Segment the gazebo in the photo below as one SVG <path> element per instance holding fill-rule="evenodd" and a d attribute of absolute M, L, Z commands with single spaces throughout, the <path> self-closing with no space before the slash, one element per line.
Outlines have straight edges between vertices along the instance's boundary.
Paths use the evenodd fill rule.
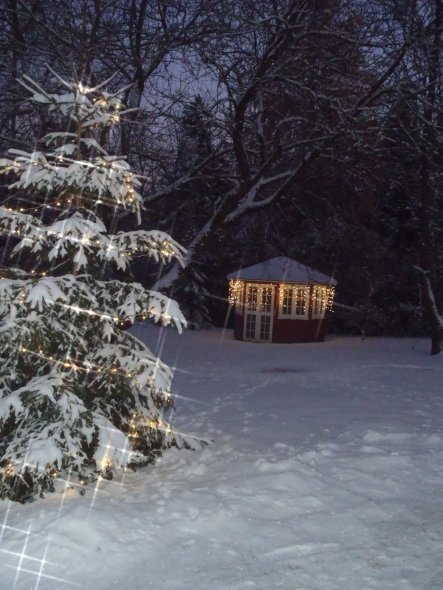
<path fill-rule="evenodd" d="M 335 279 L 287 257 L 280 256 L 229 274 L 229 301 L 235 310 L 234 337 L 238 340 L 279 343 L 316 342 L 324 340 L 326 328 L 325 320 L 326 312 L 331 309 L 334 295 Z"/>

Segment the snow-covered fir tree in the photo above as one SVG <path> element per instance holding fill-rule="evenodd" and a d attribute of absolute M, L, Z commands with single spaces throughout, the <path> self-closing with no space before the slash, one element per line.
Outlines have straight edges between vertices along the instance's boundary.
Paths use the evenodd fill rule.
<path fill-rule="evenodd" d="M 30 153 L 13 148 L 0 163 L 0 169 L 9 183 L 9 200 L 0 209 L 0 231 L 9 240 L 16 239 L 11 265 L 0 270 L 0 497 L 25 501 L 54 488 L 55 476 L 79 488 L 98 477 L 111 477 L 115 470 L 151 463 L 162 450 L 170 446 L 192 446 L 193 441 L 173 431 L 170 421 L 173 400 L 170 389 L 172 372 L 145 345 L 125 329 L 137 319 L 151 319 L 164 325 L 173 324 L 180 332 L 186 322 L 176 302 L 157 292 L 145 290 L 141 285 L 117 280 L 112 270 L 127 271 L 132 257 L 147 255 L 161 263 L 180 258 L 184 250 L 164 232 L 144 230 L 110 233 L 105 222 L 122 211 L 130 211 L 140 221 L 141 197 L 137 190 L 141 182 L 132 172 L 126 160 L 107 151 L 111 130 L 126 112 L 117 94 L 104 92 L 106 83 L 91 89 L 76 81 L 66 81 L 52 72 L 55 80 L 63 89 L 60 94 L 49 93 L 27 77 L 20 82 L 31 94 L 30 100 L 40 108 L 47 108 L 64 131 L 49 133 L 41 139 L 41 148 Z"/>

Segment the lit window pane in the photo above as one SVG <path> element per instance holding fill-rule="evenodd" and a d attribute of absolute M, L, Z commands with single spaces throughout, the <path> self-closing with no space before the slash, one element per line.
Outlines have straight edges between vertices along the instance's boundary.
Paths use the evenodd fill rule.
<path fill-rule="evenodd" d="M 281 311 L 282 315 L 292 315 L 293 303 L 293 289 L 291 288 L 283 288 L 282 309 Z"/>
<path fill-rule="evenodd" d="M 296 288 L 295 291 L 295 316 L 305 316 L 307 307 L 307 290 L 304 288 Z"/>
<path fill-rule="evenodd" d="M 247 310 L 252 311 L 256 311 L 257 309 L 258 293 L 258 288 L 253 286 L 249 286 L 248 288 L 247 299 Z"/>
<path fill-rule="evenodd" d="M 263 287 L 261 290 L 261 300 L 260 311 L 270 313 L 272 310 L 272 288 L 270 287 Z"/>
<path fill-rule="evenodd" d="M 327 294 L 324 288 L 320 287 L 315 287 L 313 295 L 314 295 L 313 306 L 313 317 L 318 318 L 323 318 L 326 307 L 326 298 Z"/>

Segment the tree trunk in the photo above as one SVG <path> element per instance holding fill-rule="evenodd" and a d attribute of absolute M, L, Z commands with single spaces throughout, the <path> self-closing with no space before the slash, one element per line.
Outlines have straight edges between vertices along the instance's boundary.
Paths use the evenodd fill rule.
<path fill-rule="evenodd" d="M 443 329 L 442 304 L 439 294 L 439 279 L 436 268 L 436 248 L 434 242 L 432 227 L 432 211 L 437 195 L 433 185 L 432 168 L 432 155 L 423 151 L 421 158 L 420 199 L 420 208 L 419 212 L 420 224 L 420 240 L 418 253 L 421 267 L 424 297 L 423 301 L 430 323 L 431 347 L 431 355 L 439 354 L 443 349 Z M 439 82 L 440 70 L 440 58 L 443 15 L 443 0 L 435 0 L 435 15 L 432 40 L 428 60 L 428 82 L 426 94 L 427 105 L 423 113 L 423 118 L 425 127 L 423 133 L 425 147 L 435 147 L 437 143 L 435 131 L 436 105 L 437 86 Z"/>
<path fill-rule="evenodd" d="M 423 304 L 427 313 L 429 324 L 430 322 L 431 350 L 431 355 L 437 355 L 443 351 L 443 318 L 440 312 L 434 295 L 435 289 L 427 275 L 423 274 L 422 278 L 423 290 Z"/>

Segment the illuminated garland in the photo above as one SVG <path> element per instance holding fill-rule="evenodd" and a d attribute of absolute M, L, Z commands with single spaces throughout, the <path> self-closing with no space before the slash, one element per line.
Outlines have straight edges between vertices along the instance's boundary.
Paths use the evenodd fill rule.
<path fill-rule="evenodd" d="M 163 432 L 169 435 L 178 434 L 178 431 L 173 430 L 170 423 L 158 416 L 147 420 L 141 416 L 139 419 L 132 417 L 130 424 L 130 430 L 127 434 L 128 439 L 142 439 L 145 437 L 144 430 L 148 429 Z M 52 479 L 60 477 L 62 471 L 52 466 L 49 469 L 48 466 L 43 467 L 26 462 L 24 463 L 17 463 L 18 465 L 38 470 L 44 473 Z M 18 472 L 11 461 L 8 461 L 6 465 L 0 468 L 0 473 L 2 473 L 8 478 L 21 477 L 22 469 Z M 109 474 L 113 470 L 114 466 L 109 457 L 104 457 L 101 463 L 101 471 L 98 475 L 99 478 L 105 474 Z M 89 482 L 86 476 L 79 474 L 79 484 L 82 486 Z M 69 482 L 72 487 L 79 485 L 74 482 Z M 131 450 L 127 453 L 131 456 Z M 137 420 L 136 424 L 133 420 Z M 171 395 L 168 391 L 169 397 Z M 109 445 L 105 445 L 109 448 Z"/>
<path fill-rule="evenodd" d="M 126 372 L 120 368 L 112 367 L 109 369 L 103 368 L 88 362 L 83 362 L 76 359 L 75 362 L 68 356 L 61 360 L 55 358 L 52 355 L 48 356 L 44 355 L 41 349 L 37 352 L 33 350 L 28 349 L 23 346 L 18 347 L 19 352 L 33 355 L 45 360 L 61 366 L 74 372 L 79 371 L 84 372 L 87 374 L 94 374 L 107 375 L 115 377 L 120 376 L 128 379 L 132 379 L 136 373 Z M 164 398 L 165 406 L 167 407 L 173 405 L 173 394 L 169 391 L 157 390 L 155 394 Z M 153 428 L 152 424 L 150 427 Z"/>
<path fill-rule="evenodd" d="M 75 199 L 71 197 L 63 198 L 58 196 L 54 204 L 47 204 L 49 203 L 40 204 L 36 201 L 21 196 L 16 199 L 20 202 L 23 201 L 32 205 L 26 208 L 22 207 L 16 210 L 24 213 L 34 211 L 32 212 L 37 212 L 41 209 L 45 209 L 57 211 L 64 211 L 65 209 L 64 205 L 72 205 Z M 98 199 L 94 196 L 90 196 L 86 193 L 81 193 L 81 199 L 86 203 L 90 203 L 94 205 L 106 205 L 116 209 L 126 210 L 125 204 L 118 203 L 109 198 L 102 196 Z M 4 207 L 10 211 L 14 211 L 15 209 Z"/>
<path fill-rule="evenodd" d="M 243 288 L 243 281 L 231 279 L 229 282 L 229 289 L 228 300 L 230 305 L 236 307 L 240 306 L 242 302 Z"/>
<path fill-rule="evenodd" d="M 79 239 L 76 236 L 59 233 L 57 234 L 47 229 L 44 229 L 37 227 L 32 228 L 38 232 L 61 239 L 69 240 L 72 245 L 77 244 L 91 246 L 100 245 L 100 240 L 93 240 L 83 237 Z M 116 251 L 120 257 L 133 257 L 142 256 L 148 251 L 142 247 L 135 247 L 131 250 L 122 250 L 111 244 L 107 244 L 107 252 Z M 23 231 L 18 229 L 11 231 L 0 229 L 0 236 L 4 235 L 15 236 L 22 238 L 31 239 Z M 162 246 L 158 253 L 166 258 L 171 258 L 176 253 L 173 249 Z M 37 243 L 37 238 L 32 241 Z M 12 208 L 7 210 L 12 211 Z"/>
<path fill-rule="evenodd" d="M 51 356 L 46 356 L 41 349 L 37 352 L 33 350 L 25 348 L 24 346 L 19 346 L 19 352 L 33 355 L 45 360 L 64 367 L 65 368 L 74 371 L 81 371 L 87 373 L 102 374 L 107 374 L 115 376 L 123 376 L 129 378 L 133 377 L 133 374 L 124 372 L 115 367 L 111 368 L 109 371 L 90 363 L 83 363 L 83 365 L 77 364 L 80 361 L 73 362 L 70 357 L 67 356 L 64 360 L 59 360 L 50 355 Z"/>
<path fill-rule="evenodd" d="M 309 300 L 309 287 L 305 285 L 289 284 L 279 284 L 279 303 L 280 309 L 282 309 L 284 299 L 288 297 L 290 291 L 293 291 L 292 300 L 292 305 L 295 305 L 298 299 L 303 299 L 304 311 L 306 312 Z M 332 311 L 335 292 L 335 287 L 323 285 L 315 285 L 313 291 L 311 298 L 311 304 L 315 307 L 319 301 L 321 311 Z M 229 279 L 229 286 L 228 301 L 230 305 L 239 308 L 243 302 L 243 297 L 244 281 L 237 279 Z M 257 306 L 257 297 L 255 292 L 250 303 Z M 303 291 L 303 297 L 299 297 L 298 291 Z"/>
<path fill-rule="evenodd" d="M 333 306 L 333 302 L 335 294 L 335 287 L 331 286 L 317 285 L 314 288 L 312 298 L 313 305 L 316 305 L 319 301 L 321 311 L 332 311 Z"/>
<path fill-rule="evenodd" d="M 309 296 L 309 287 L 304 285 L 288 284 L 280 284 L 279 293 L 279 309 L 282 314 L 285 307 L 287 308 L 285 316 L 290 317 L 295 313 L 296 316 L 303 317 L 307 315 Z M 286 299 L 286 305 L 284 304 Z"/>
<path fill-rule="evenodd" d="M 332 311 L 335 289 L 333 286 L 319 285 L 314 285 L 311 297 L 311 305 L 313 310 L 316 309 L 316 314 L 320 315 L 327 311 Z M 282 310 L 284 306 L 284 300 L 289 297 L 289 292 L 293 291 L 291 307 L 296 306 L 299 299 L 303 301 L 304 310 L 303 312 L 305 315 L 309 304 L 309 287 L 304 285 L 290 284 L 280 284 L 279 295 L 279 309 Z M 299 297 L 298 291 L 303 291 L 303 297 Z M 287 316 L 292 315 L 288 313 Z"/>
<path fill-rule="evenodd" d="M 89 316 L 98 318 L 103 321 L 109 320 L 121 327 L 127 326 L 127 322 L 133 323 L 134 320 L 144 321 L 152 317 L 154 315 L 148 311 L 142 311 L 138 313 L 122 316 L 114 316 L 101 312 L 96 312 L 89 308 L 82 308 L 76 305 L 64 304 L 57 301 L 52 302 L 47 302 L 53 305 L 59 305 L 77 313 L 83 313 Z M 23 303 L 24 301 L 22 296 L 7 298 L 1 296 L 0 301 L 8 302 Z M 168 324 L 173 317 L 164 312 L 158 316 Z M 7 277 L 0 276 L 0 280 Z"/>
<path fill-rule="evenodd" d="M 5 279 L 10 279 L 11 275 L 14 278 L 19 278 L 25 280 L 29 278 L 26 275 L 31 275 L 31 278 L 39 276 L 44 277 L 48 276 L 46 271 L 38 271 L 34 269 L 27 271 L 18 272 L 13 269 L 9 269 L 1 268 L 0 272 L 7 273 L 5 274 L 0 274 L 0 280 Z M 12 302 L 13 298 L 7 300 Z"/>

